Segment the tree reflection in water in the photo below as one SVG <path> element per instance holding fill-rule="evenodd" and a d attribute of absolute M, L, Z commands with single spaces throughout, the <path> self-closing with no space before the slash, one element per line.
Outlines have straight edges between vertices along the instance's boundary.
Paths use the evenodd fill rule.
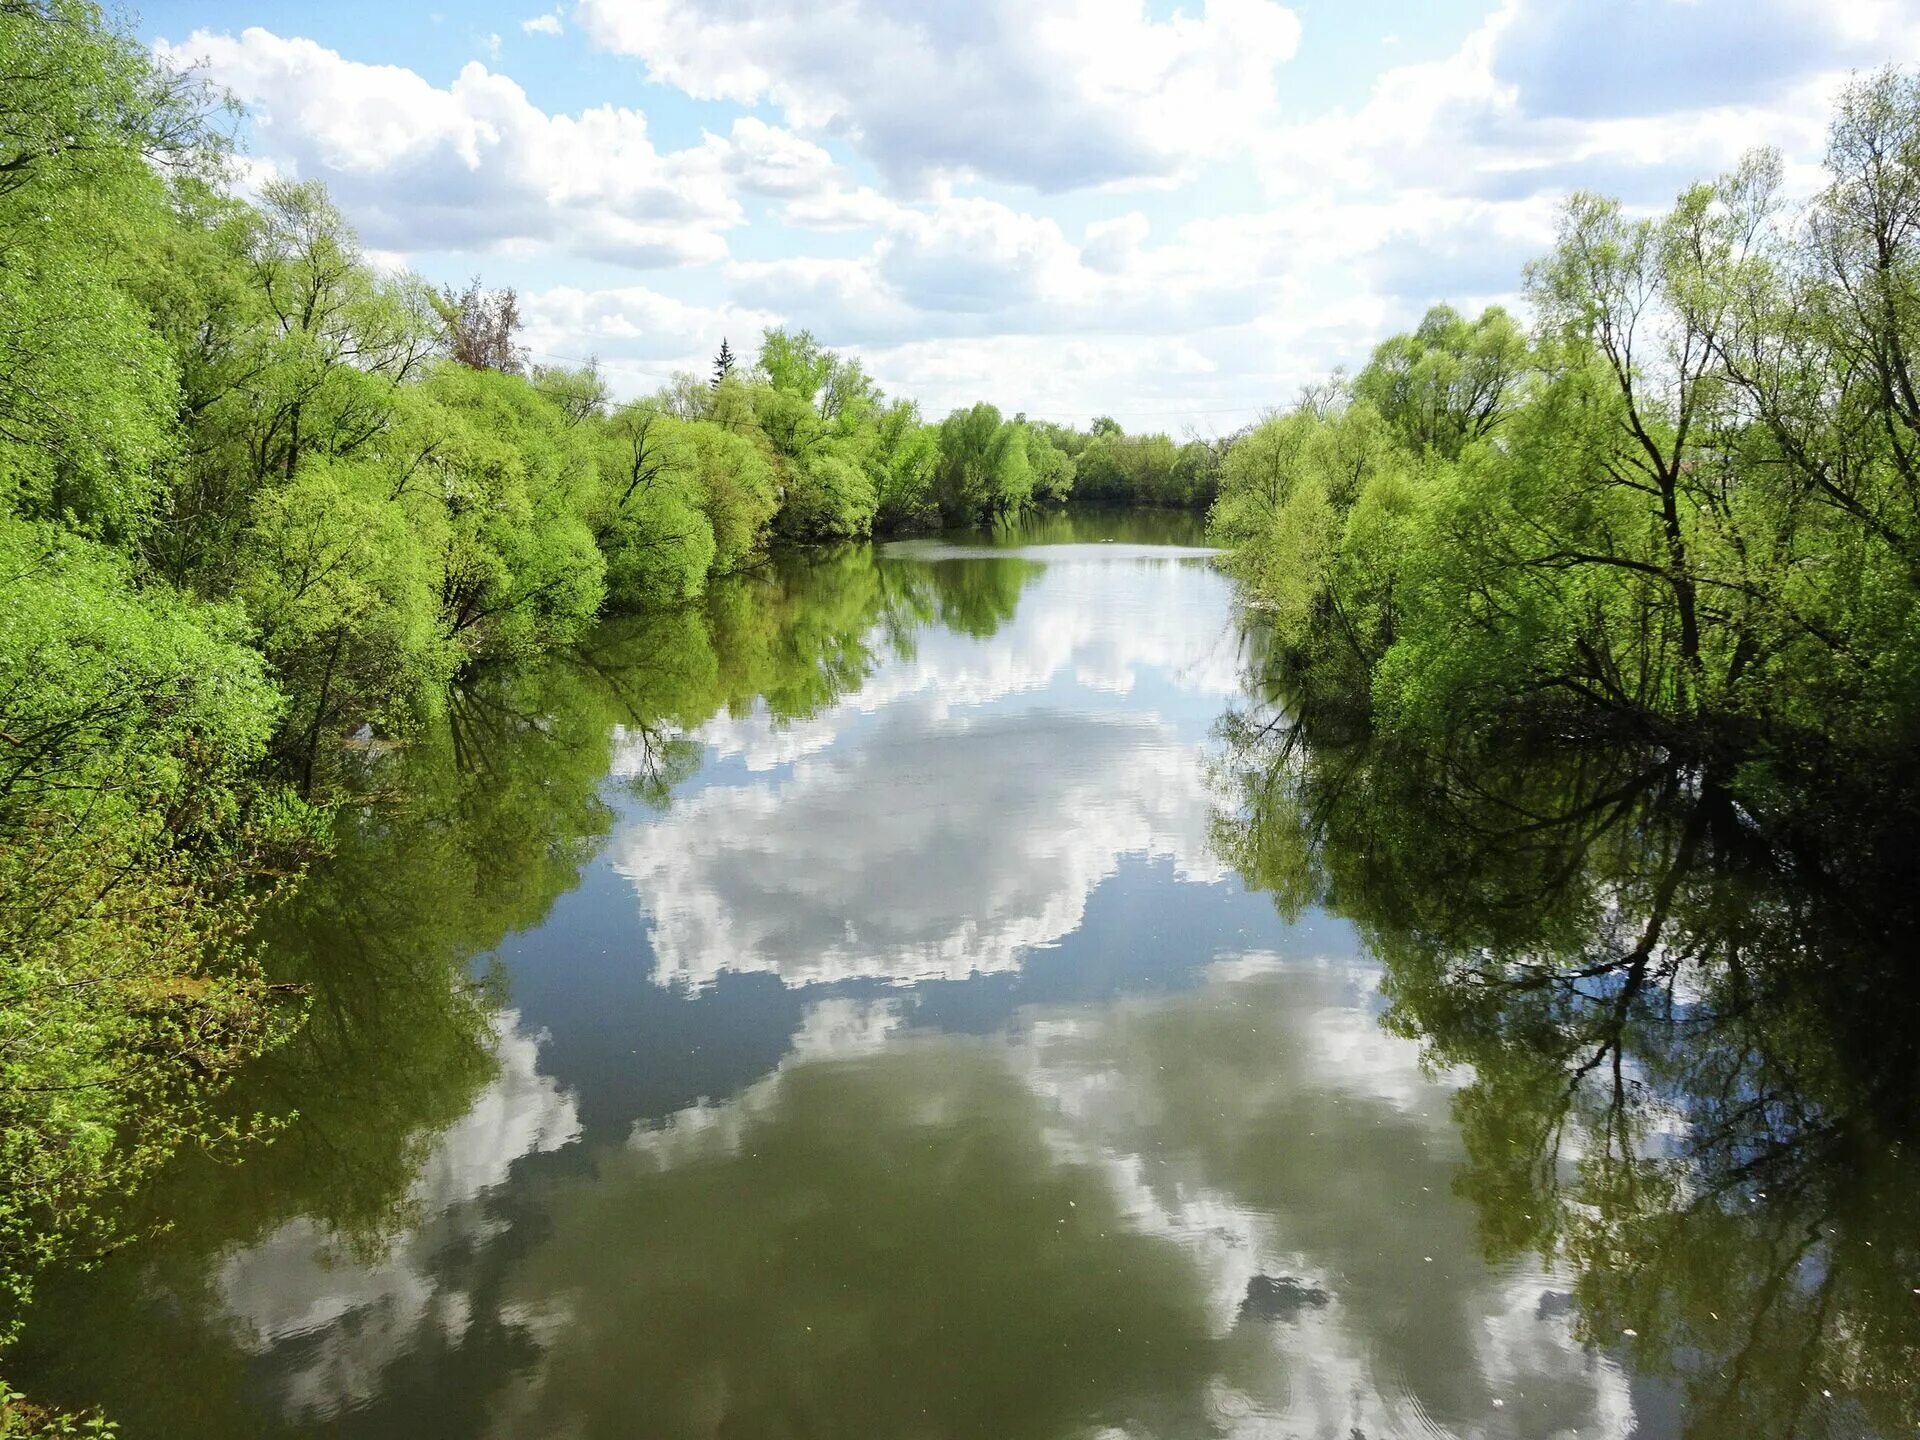
<path fill-rule="evenodd" d="M 1911 1430 L 1920 1414 L 1920 1174 L 1913 1139 L 1918 1083 L 1913 855 L 1893 827 L 1911 807 L 1837 815 L 1829 795 L 1812 823 L 1806 807 L 1748 808 L 1753 776 L 1677 766 L 1658 753 L 1482 749 L 1438 757 L 1399 750 L 1325 718 L 1303 724 L 1280 707 L 1238 710 L 1222 721 L 1219 764 L 1228 799 L 1214 826 L 1221 853 L 1289 915 L 1317 903 L 1353 919 L 1386 967 L 1387 1026 L 1421 1042 L 1429 1065 L 1471 1068 L 1454 1106 L 1468 1158 L 1455 1187 L 1474 1201 L 1489 1260 L 1533 1253 L 1572 1270 L 1581 1338 L 1626 1349 L 1640 1372 L 1676 1380 L 1690 1435 L 1745 1437 Z"/>

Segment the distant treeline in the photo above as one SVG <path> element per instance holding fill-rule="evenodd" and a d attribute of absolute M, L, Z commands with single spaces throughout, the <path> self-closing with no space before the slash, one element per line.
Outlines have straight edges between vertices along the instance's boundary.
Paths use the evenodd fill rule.
<path fill-rule="evenodd" d="M 1067 459 L 1072 500 L 1100 505 L 1137 506 L 1205 510 L 1218 495 L 1222 463 L 1237 436 L 1210 439 L 1190 438 L 1178 443 L 1163 433 L 1127 435 L 1112 418 L 1100 417 L 1084 432 L 1045 422 L 1035 422 L 1032 428 Z"/>
<path fill-rule="evenodd" d="M 1378 350 L 1357 377 L 1337 379 L 1249 433 L 1227 455 L 1213 526 L 1254 595 L 1271 610 L 1293 705 L 1343 708 L 1379 728 L 1444 744 L 1531 729 L 1566 735 L 1630 733 L 1742 760 L 1752 786 L 1787 769 L 1910 766 L 1920 734 L 1920 78 L 1890 70 L 1852 83 L 1832 119 L 1824 189 L 1801 206 L 1783 201 L 1780 157 L 1757 153 L 1724 178 L 1688 189 L 1668 213 L 1644 218 L 1593 194 L 1569 201 L 1554 250 L 1528 270 L 1531 333 L 1496 308 L 1472 322 L 1444 306 Z"/>

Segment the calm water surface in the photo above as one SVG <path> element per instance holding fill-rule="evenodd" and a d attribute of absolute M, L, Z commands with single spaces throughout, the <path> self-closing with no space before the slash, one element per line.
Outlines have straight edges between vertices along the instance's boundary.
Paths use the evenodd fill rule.
<path fill-rule="evenodd" d="M 172 1228 L 46 1290 L 13 1377 L 47 1399 L 109 1406 L 129 1436 L 993 1437 L 1912 1434 L 1920 1329 L 1913 1175 L 1894 1110 L 1915 1072 L 1896 1038 L 1838 1047 L 1803 995 L 1720 1003 L 1729 945 L 1794 951 L 1798 908 L 1698 870 L 1713 847 L 1699 785 L 1603 773 L 1525 782 L 1609 798 L 1562 836 L 1517 803 L 1465 848 L 1448 809 L 1372 759 L 1330 769 L 1276 742 L 1271 703 L 1248 689 L 1259 640 L 1183 516 L 1052 521 L 1021 534 L 835 551 L 724 587 L 698 612 L 606 627 L 577 659 L 476 685 L 429 741 L 363 757 L 368 802 L 342 817 L 342 853 L 270 927 L 276 966 L 311 987 L 312 1025 L 240 1087 L 240 1109 L 298 1116 L 257 1156 L 183 1159 L 140 1206 Z M 1499 984 L 1461 956 L 1518 958 Z"/>

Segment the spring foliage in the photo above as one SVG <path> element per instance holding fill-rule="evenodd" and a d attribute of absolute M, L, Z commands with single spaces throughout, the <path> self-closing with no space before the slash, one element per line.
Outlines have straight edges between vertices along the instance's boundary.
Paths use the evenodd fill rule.
<path fill-rule="evenodd" d="M 1920 718 L 1920 126 L 1920 79 L 1890 71 L 1854 82 L 1831 125 L 1826 187 L 1804 206 L 1783 201 L 1779 158 L 1757 153 L 1724 178 L 1688 189 L 1665 215 L 1639 219 L 1603 197 L 1578 194 L 1565 206 L 1557 246 L 1528 271 L 1532 334 L 1496 309 L 1471 322 L 1445 306 L 1379 349 L 1360 375 L 1259 426 L 1228 454 L 1211 523 L 1252 591 L 1275 612 L 1280 647 L 1306 703 L 1359 703 L 1380 726 L 1432 739 L 1527 723 L 1557 733 L 1626 730 L 1772 760 L 1907 750 Z"/>

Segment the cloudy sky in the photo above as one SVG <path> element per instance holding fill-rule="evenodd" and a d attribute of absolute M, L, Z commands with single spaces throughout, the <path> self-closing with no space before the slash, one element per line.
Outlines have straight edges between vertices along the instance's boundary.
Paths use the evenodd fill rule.
<path fill-rule="evenodd" d="M 154 0 L 139 26 L 163 57 L 199 64 L 247 105 L 250 170 L 325 179 L 378 257 L 450 282 L 472 275 L 520 289 L 535 357 L 553 363 L 597 354 L 623 394 L 652 389 L 680 367 L 703 371 L 723 335 L 746 351 L 766 324 L 806 326 L 826 344 L 859 352 L 890 391 L 918 397 L 932 416 L 977 399 L 1072 423 L 1110 412 L 1131 427 L 1223 434 L 1416 317 L 1431 302 L 1514 301 L 1522 264 L 1549 240 L 1561 196 L 1588 187 L 1653 207 L 1757 143 L 1780 146 L 1800 187 L 1814 184 L 1828 100 L 1852 69 L 1920 59 L 1920 5 L 1913 0 L 1473 0 L 700 0 L 478 0 L 436 8 L 384 0 Z"/>

